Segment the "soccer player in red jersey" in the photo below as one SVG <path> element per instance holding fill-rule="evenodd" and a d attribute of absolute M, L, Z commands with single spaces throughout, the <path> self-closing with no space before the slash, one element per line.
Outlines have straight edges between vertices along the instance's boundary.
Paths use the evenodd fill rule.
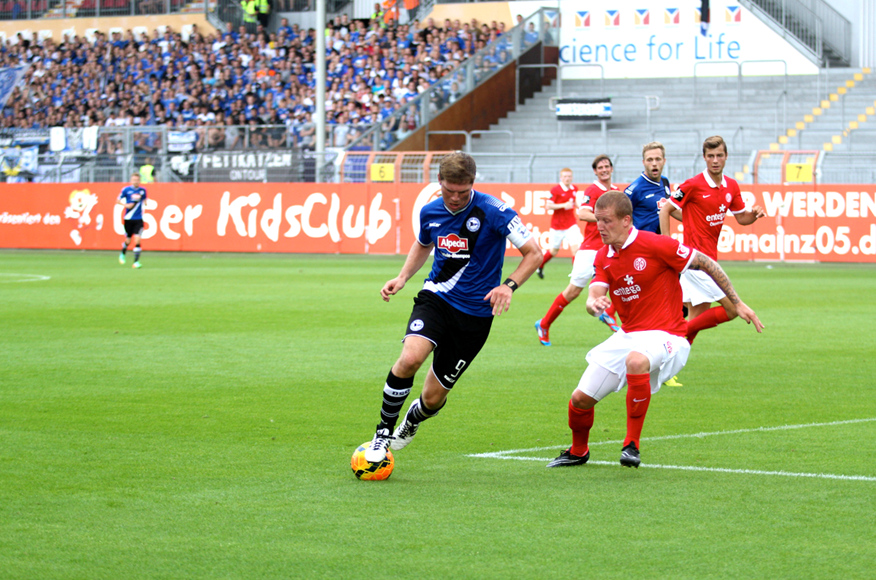
<path fill-rule="evenodd" d="M 722 174 L 728 157 L 726 144 L 720 136 L 706 138 L 703 144 L 703 156 L 707 166 L 706 171 L 684 182 L 672 195 L 660 211 L 661 232 L 669 236 L 669 218 L 675 210 L 681 210 L 685 244 L 700 251 L 713 260 L 717 261 L 717 247 L 719 238 L 728 209 L 740 225 L 749 225 L 766 215 L 763 208 L 758 205 L 746 210 L 737 181 Z M 684 301 L 689 311 L 687 338 L 692 343 L 699 331 L 714 327 L 737 317 L 738 313 L 734 304 L 725 294 L 704 272 L 688 271 L 682 275 L 681 280 Z M 717 302 L 721 305 L 710 309 L 712 302 Z"/>
<path fill-rule="evenodd" d="M 666 236 L 638 230 L 632 226 L 632 203 L 622 192 L 607 192 L 600 197 L 595 206 L 597 225 L 604 247 L 597 252 L 594 265 L 595 275 L 589 287 L 587 311 L 597 317 L 614 300 L 624 327 L 587 353 L 588 366 L 571 397 L 568 409 L 569 425 L 572 431 L 572 446 L 549 463 L 548 467 L 579 465 L 589 460 L 589 434 L 593 425 L 595 405 L 604 397 L 626 385 L 627 431 L 620 458 L 621 465 L 632 467 L 640 466 L 640 436 L 651 397 L 665 380 L 679 372 L 686 362 L 691 347 L 685 338 L 686 326 L 682 313 L 682 293 L 678 275 L 690 269 L 705 271 L 724 292 L 742 319 L 754 324 L 757 332 L 764 328 L 754 311 L 740 300 L 727 276 L 713 259 Z"/>
<path fill-rule="evenodd" d="M 597 251 L 604 246 L 597 229 L 593 209 L 597 200 L 604 192 L 618 189 L 611 182 L 613 166 L 610 158 L 605 154 L 596 157 L 591 164 L 597 179 L 584 192 L 578 212 L 578 219 L 585 222 L 584 239 L 575 255 L 569 285 L 557 296 L 545 316 L 534 323 L 540 343 L 545 346 L 551 346 L 549 335 L 550 326 L 568 305 L 577 298 L 593 276 L 593 263 Z M 619 328 L 614 320 L 604 313 L 602 320 L 615 331 Z"/>
<path fill-rule="evenodd" d="M 568 241 L 573 247 L 581 242 L 581 233 L 577 224 L 576 209 L 578 189 L 572 182 L 573 171 L 567 167 L 560 170 L 560 183 L 550 190 L 551 198 L 545 205 L 546 209 L 553 211 L 550 224 L 550 247 L 544 252 L 542 264 L 536 272 L 539 278 L 544 278 L 543 268 L 559 251 L 563 240 Z"/>

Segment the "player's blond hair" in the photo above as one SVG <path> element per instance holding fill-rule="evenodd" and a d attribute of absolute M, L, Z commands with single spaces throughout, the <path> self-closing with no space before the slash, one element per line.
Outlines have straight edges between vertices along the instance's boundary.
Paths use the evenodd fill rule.
<path fill-rule="evenodd" d="M 615 217 L 620 218 L 627 216 L 632 216 L 633 209 L 632 204 L 629 198 L 625 193 L 618 191 L 608 191 L 599 196 L 594 207 L 594 211 L 602 210 L 609 211 L 613 211 Z"/>
<path fill-rule="evenodd" d="M 660 142 L 654 141 L 644 145 L 642 151 L 642 157 L 644 161 L 646 151 L 657 149 L 661 150 L 663 158 L 667 157 L 666 156 L 665 149 L 664 145 Z"/>
<path fill-rule="evenodd" d="M 439 179 L 455 185 L 466 185 L 474 183 L 476 175 L 476 164 L 472 156 L 462 151 L 455 151 L 442 158 L 439 165 L 438 176 Z"/>

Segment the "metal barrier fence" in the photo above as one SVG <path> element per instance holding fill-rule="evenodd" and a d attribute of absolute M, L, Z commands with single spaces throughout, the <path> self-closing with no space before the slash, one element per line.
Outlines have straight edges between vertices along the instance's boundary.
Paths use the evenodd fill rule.
<path fill-rule="evenodd" d="M 335 182 L 339 180 L 341 155 L 338 151 L 327 152 L 321 156 L 312 151 L 282 149 L 278 150 L 242 150 L 234 151 L 220 150 L 198 153 L 160 154 L 148 157 L 132 154 L 115 155 L 74 153 L 47 153 L 38 156 L 35 171 L 16 167 L 7 172 L 8 164 L 3 164 L 0 179 L 10 182 L 63 182 L 78 183 L 101 182 L 127 182 L 133 173 L 139 173 L 141 166 L 148 164 L 155 168 L 154 174 L 156 181 L 192 183 L 217 182 Z"/>
<path fill-rule="evenodd" d="M 424 183 L 437 181 L 438 164 L 446 151 L 389 152 L 332 150 L 319 155 L 313 151 L 287 148 L 265 149 L 212 150 L 145 155 L 132 153 L 109 154 L 79 151 L 38 154 L 22 161 L 21 148 L 0 148 L 0 181 L 19 182 L 125 182 L 146 163 L 154 166 L 156 180 L 163 182 L 306 182 L 361 183 L 384 182 Z M 762 151 L 758 160 L 753 157 L 747 163 L 756 169 L 756 180 L 761 183 L 782 183 L 788 181 L 787 164 L 807 166 L 794 169 L 813 176 L 802 181 L 814 183 L 876 183 L 876 166 L 873 153 L 841 153 L 807 152 L 796 155 L 782 151 Z M 587 183 L 591 178 L 590 155 L 573 152 L 566 154 L 481 152 L 475 154 L 478 166 L 477 183 L 552 183 L 557 180 L 559 167 L 568 167 L 573 171 L 576 183 Z M 701 151 L 673 152 L 662 173 L 673 183 L 680 183 L 704 169 Z M 636 154 L 610 154 L 614 167 L 613 180 L 618 183 L 630 183 L 643 172 L 641 157 Z"/>

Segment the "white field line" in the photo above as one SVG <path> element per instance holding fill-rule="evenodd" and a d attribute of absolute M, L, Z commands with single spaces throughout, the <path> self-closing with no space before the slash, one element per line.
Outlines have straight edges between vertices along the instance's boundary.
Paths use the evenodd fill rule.
<path fill-rule="evenodd" d="M 14 283 L 29 282 L 50 280 L 50 276 L 33 274 L 0 273 L 0 283 Z M 7 277 L 17 277 L 22 279 L 4 279 Z"/>
<path fill-rule="evenodd" d="M 641 467 L 691 471 L 757 475 L 766 475 L 787 477 L 814 478 L 876 482 L 876 477 L 828 474 L 820 473 L 799 473 L 793 472 L 719 468 L 649 464 L 643 463 Z M 643 439 L 643 441 L 650 441 L 687 438 L 701 438 L 711 436 L 759 432 L 765 432 L 861 423 L 874 422 L 876 418 L 865 418 L 831 422 L 756 428 L 725 431 L 672 435 Z M 468 454 L 467 457 L 528 461 L 549 462 L 553 457 L 534 457 L 520 456 L 516 454 L 549 450 L 564 449 L 569 445 L 540 447 L 474 454 Z M 616 462 L 590 460 L 588 464 L 616 466 Z M 591 443 L 591 446 L 610 444 L 623 444 L 622 440 Z"/>

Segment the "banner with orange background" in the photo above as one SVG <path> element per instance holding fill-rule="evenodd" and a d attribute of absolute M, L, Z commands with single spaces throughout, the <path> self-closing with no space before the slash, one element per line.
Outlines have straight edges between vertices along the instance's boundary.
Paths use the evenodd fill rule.
<path fill-rule="evenodd" d="M 414 242 L 420 207 L 438 195 L 439 184 L 226 183 L 180 184 L 158 183 L 148 184 L 143 247 L 148 250 L 228 252 L 344 253 L 405 254 Z M 740 226 L 728 215 L 719 245 L 720 260 L 796 260 L 838 262 L 876 262 L 876 186 L 844 185 L 795 186 L 741 185 L 747 205 L 760 204 L 768 215 L 751 226 Z M 115 183 L 72 184 L 0 184 L 0 248 L 118 249 L 123 236 L 122 207 L 115 203 L 123 184 Z M 553 184 L 483 184 L 476 184 L 476 189 L 496 196 L 515 209 L 538 238 L 542 246 L 547 246 L 550 216 L 543 205 Z M 679 223 L 675 222 L 672 236 L 684 238 Z M 560 254 L 571 256 L 574 249 L 565 247 Z M 509 247 L 510 256 L 517 252 Z"/>

